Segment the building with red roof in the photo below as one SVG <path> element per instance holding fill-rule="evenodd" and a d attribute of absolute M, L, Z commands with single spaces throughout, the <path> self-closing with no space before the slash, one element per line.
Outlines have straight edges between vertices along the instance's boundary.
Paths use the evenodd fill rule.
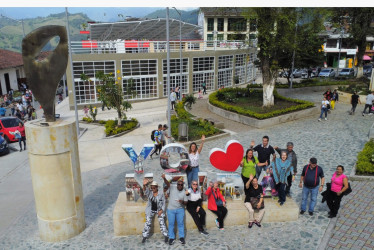
<path fill-rule="evenodd" d="M 10 89 L 17 90 L 19 89 L 18 86 L 22 78 L 25 78 L 25 71 L 24 73 L 22 54 L 17 52 L 1 49 L 0 50 L 0 95 L 3 95 L 9 92 Z"/>

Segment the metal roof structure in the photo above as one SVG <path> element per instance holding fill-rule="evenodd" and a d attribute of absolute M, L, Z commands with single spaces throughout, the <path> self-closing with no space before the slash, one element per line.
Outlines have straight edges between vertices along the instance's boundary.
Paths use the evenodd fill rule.
<path fill-rule="evenodd" d="M 166 18 L 159 18 L 156 19 L 132 21 L 109 23 L 93 23 L 89 24 L 90 34 L 90 39 L 93 40 L 104 41 L 121 39 L 122 40 L 153 40 L 166 41 Z M 186 39 L 195 40 L 202 39 L 201 33 L 202 27 L 181 21 L 182 39 Z M 179 40 L 180 28 L 180 21 L 175 19 L 169 19 L 169 32 L 170 40 Z"/>

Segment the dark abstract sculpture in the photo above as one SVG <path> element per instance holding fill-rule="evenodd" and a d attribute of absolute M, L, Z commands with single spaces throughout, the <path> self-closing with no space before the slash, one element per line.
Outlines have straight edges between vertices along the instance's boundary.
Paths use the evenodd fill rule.
<path fill-rule="evenodd" d="M 22 42 L 22 53 L 25 71 L 28 82 L 28 84 L 34 95 L 41 105 L 44 111 L 45 118 L 47 122 L 55 122 L 55 96 L 57 87 L 62 77 L 66 70 L 68 58 L 68 41 L 66 29 L 64 26 L 51 25 L 38 28 L 27 35 Z M 41 61 L 37 61 L 37 57 L 43 48 L 52 38 L 57 36 L 60 38 L 58 46 L 46 58 Z"/>

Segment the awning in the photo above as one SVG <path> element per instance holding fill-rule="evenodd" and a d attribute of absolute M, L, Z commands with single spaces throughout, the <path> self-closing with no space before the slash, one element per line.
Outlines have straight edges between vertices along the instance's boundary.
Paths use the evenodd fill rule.
<path fill-rule="evenodd" d="M 369 55 L 364 55 L 363 58 L 363 60 L 371 60 L 371 57 L 367 56 Z"/>

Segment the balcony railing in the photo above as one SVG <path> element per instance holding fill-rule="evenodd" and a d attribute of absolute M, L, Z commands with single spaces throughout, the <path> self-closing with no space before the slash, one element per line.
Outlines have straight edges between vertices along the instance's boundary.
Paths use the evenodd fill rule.
<path fill-rule="evenodd" d="M 104 41 L 85 40 L 81 41 L 71 41 L 72 53 L 77 54 L 93 54 L 116 53 L 155 53 L 166 52 L 167 46 L 167 41 L 132 41 L 125 40 L 111 41 Z M 256 40 L 244 41 L 231 41 L 216 40 L 212 41 L 194 40 L 189 41 L 170 41 L 170 52 L 179 52 L 181 47 L 183 51 L 204 51 L 219 50 L 244 49 L 258 46 Z"/>

